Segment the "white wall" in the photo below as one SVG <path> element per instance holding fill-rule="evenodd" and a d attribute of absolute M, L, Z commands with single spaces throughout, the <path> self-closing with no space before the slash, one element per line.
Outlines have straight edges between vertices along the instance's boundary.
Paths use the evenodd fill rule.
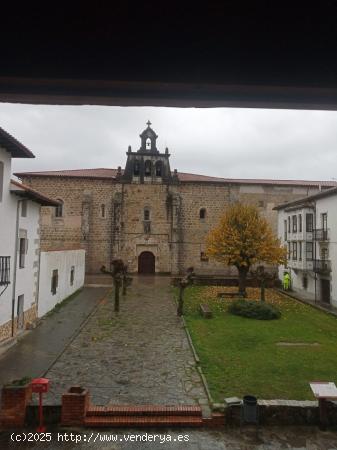
<path fill-rule="evenodd" d="M 61 250 L 57 251 L 41 251 L 39 289 L 38 316 L 41 317 L 49 311 L 54 308 L 54 306 L 83 286 L 84 282 L 85 268 L 85 250 Z M 51 291 L 51 284 L 52 274 L 54 269 L 58 269 L 58 287 L 55 295 L 53 295 Z M 75 271 L 74 282 L 72 286 L 70 284 L 70 274 L 72 265 L 75 267 Z"/>
<path fill-rule="evenodd" d="M 17 208 L 20 197 L 10 192 L 11 166 L 11 155 L 4 149 L 0 147 L 0 160 L 4 165 L 4 171 L 2 191 L 2 197 L 0 201 L 0 256 L 10 256 L 10 279 L 11 283 L 0 297 L 0 326 L 11 320 L 12 316 L 12 304 L 14 273 L 15 273 L 14 260 L 16 233 Z M 39 224 L 40 205 L 28 199 L 27 204 L 27 217 L 21 217 L 21 202 L 18 217 L 19 221 L 18 228 L 27 231 L 28 247 L 25 257 L 25 268 L 19 268 L 19 256 L 17 260 L 15 299 L 14 310 L 17 317 L 17 300 L 19 295 L 24 295 L 24 311 L 31 308 L 36 300 L 37 289 L 39 240 L 38 230 Z M 4 287 L 0 286 L 0 293 Z"/>
<path fill-rule="evenodd" d="M 322 198 L 317 200 L 316 205 L 316 214 L 317 228 L 322 228 L 321 219 L 321 213 L 327 213 L 327 226 L 329 234 L 329 240 L 327 245 L 328 249 L 328 258 L 331 262 L 330 285 L 330 294 L 331 298 L 330 301 L 333 306 L 337 307 L 337 194 L 328 197 Z M 321 244 L 317 243 L 317 255 L 319 255 L 319 247 Z"/>
<path fill-rule="evenodd" d="M 291 269 L 290 272 L 292 283 L 292 288 L 299 293 L 310 294 L 314 299 L 315 295 L 317 300 L 321 300 L 320 283 L 320 279 L 330 279 L 330 303 L 337 308 L 337 194 L 316 199 L 316 211 L 313 209 L 309 210 L 302 208 L 288 212 L 281 210 L 278 213 L 278 236 L 284 244 L 284 221 L 290 215 L 302 213 L 303 231 L 305 228 L 305 212 L 311 212 L 315 214 L 315 221 L 317 230 L 322 228 L 321 213 L 327 213 L 327 224 L 329 240 L 323 243 L 316 241 L 316 259 L 321 259 L 320 250 L 323 246 L 328 248 L 328 258 L 331 262 L 331 273 L 324 275 L 316 274 L 316 288 L 315 285 L 315 275 L 312 269 L 309 268 L 309 263 L 307 263 L 307 270 L 297 269 L 298 270 Z M 304 231 L 302 236 L 288 233 L 290 240 L 305 239 Z M 303 290 L 303 275 L 306 274 L 308 282 L 307 289 Z M 284 266 L 279 266 L 279 276 L 282 281 Z M 305 266 L 305 247 L 303 247 L 303 269 Z M 294 261 L 290 261 L 288 265 L 294 265 Z"/>

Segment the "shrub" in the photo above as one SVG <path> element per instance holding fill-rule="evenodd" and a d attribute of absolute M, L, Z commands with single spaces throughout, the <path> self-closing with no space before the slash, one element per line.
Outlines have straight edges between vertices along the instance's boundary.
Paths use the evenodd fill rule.
<path fill-rule="evenodd" d="M 262 320 L 269 320 L 278 319 L 282 316 L 279 310 L 273 306 L 259 301 L 251 301 L 243 299 L 239 299 L 232 302 L 229 306 L 228 311 L 232 314 L 255 319 Z"/>

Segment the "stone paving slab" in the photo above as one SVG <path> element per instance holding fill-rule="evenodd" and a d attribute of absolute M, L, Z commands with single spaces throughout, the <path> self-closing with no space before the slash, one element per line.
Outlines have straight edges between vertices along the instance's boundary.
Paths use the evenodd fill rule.
<path fill-rule="evenodd" d="M 76 296 L 59 309 L 51 314 L 44 317 L 36 328 L 28 333 L 18 341 L 19 342 L 0 357 L 0 386 L 6 382 L 26 376 L 39 377 L 43 375 L 69 342 L 98 303 L 108 291 L 108 288 L 89 288 L 85 287 Z"/>
<path fill-rule="evenodd" d="M 134 277 L 132 285 L 128 290 L 126 297 L 121 297 L 119 314 L 114 313 L 112 299 L 107 299 L 102 303 L 78 335 L 46 375 L 52 380 L 52 388 L 46 399 L 47 403 L 60 403 L 61 395 L 70 385 L 80 385 L 89 388 L 93 403 L 102 405 L 111 404 L 165 404 L 169 405 L 180 404 L 207 404 L 207 398 L 181 320 L 176 314 L 176 309 L 168 277 Z"/>

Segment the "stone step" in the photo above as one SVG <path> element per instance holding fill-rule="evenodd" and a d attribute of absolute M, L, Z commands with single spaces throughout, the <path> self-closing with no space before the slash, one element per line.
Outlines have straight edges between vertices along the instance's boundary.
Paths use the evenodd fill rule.
<path fill-rule="evenodd" d="M 94 416 L 86 417 L 83 424 L 87 427 L 143 427 L 171 427 L 176 426 L 187 427 L 200 427 L 203 425 L 203 421 L 202 417 L 190 416 L 176 416 L 172 415 L 166 416 L 128 416 L 123 415 L 119 416 Z"/>
<path fill-rule="evenodd" d="M 114 416 L 187 416 L 202 417 L 202 412 L 201 407 L 196 405 L 178 405 L 174 406 L 156 405 L 122 405 L 100 406 L 91 405 L 87 410 L 86 417 L 99 416 L 99 417 Z"/>

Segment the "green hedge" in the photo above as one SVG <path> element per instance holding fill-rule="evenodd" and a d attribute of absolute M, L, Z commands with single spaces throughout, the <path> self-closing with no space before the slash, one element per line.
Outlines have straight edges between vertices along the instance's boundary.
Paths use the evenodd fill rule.
<path fill-rule="evenodd" d="M 251 301 L 243 299 L 239 299 L 232 302 L 229 306 L 228 311 L 232 314 L 255 319 L 262 320 L 267 320 L 280 319 L 281 315 L 280 311 L 272 305 L 259 301 Z"/>

